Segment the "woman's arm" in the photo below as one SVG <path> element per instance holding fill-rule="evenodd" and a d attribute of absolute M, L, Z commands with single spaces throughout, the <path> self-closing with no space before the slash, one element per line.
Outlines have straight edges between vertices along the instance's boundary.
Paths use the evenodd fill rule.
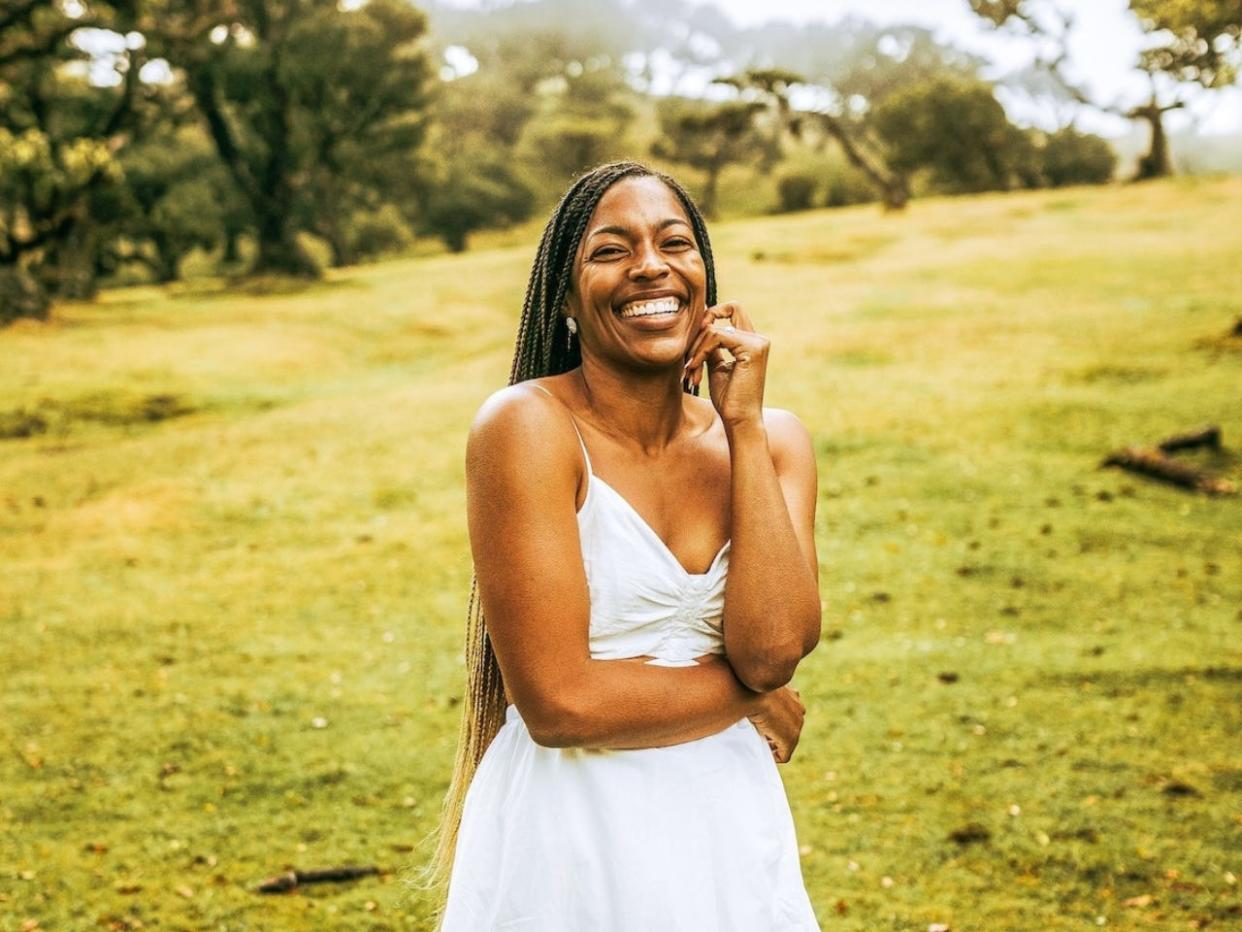
<path fill-rule="evenodd" d="M 803 425 L 789 412 L 768 408 L 763 419 L 726 424 L 731 460 L 731 551 L 723 620 L 726 653 L 740 680 L 754 690 L 769 691 L 789 683 L 799 661 L 815 647 L 820 636 L 821 614 L 814 535 L 814 517 L 817 493 L 816 467 L 811 440 Z"/>
<path fill-rule="evenodd" d="M 487 629 L 509 693 L 537 743 L 554 747 L 630 748 L 672 745 L 713 734 L 742 718 L 765 709 L 780 697 L 765 697 L 744 685 L 722 658 L 691 667 L 671 668 L 591 659 L 589 651 L 589 598 L 574 505 L 582 474 L 577 439 L 564 413 L 549 399 L 519 385 L 497 392 L 483 405 L 472 427 L 467 448 L 467 491 L 469 532 Z"/>
<path fill-rule="evenodd" d="M 749 318 L 737 303 L 725 303 L 706 310 L 703 326 L 688 355 L 685 369 L 697 385 L 702 377 L 702 366 L 706 365 L 712 402 L 720 416 L 729 442 L 731 462 L 731 551 L 724 612 L 724 635 L 727 657 L 743 683 L 758 691 L 772 690 L 789 683 L 799 661 L 814 648 L 820 635 L 821 613 L 814 536 L 814 517 L 817 493 L 816 464 L 809 434 L 793 414 L 762 408 L 770 341 L 754 331 Z"/>

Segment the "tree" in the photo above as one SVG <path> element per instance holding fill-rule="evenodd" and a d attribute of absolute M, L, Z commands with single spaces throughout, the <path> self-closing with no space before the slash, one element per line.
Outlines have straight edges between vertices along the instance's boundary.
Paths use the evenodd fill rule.
<path fill-rule="evenodd" d="M 875 129 L 886 145 L 889 164 L 900 173 L 926 169 L 937 186 L 952 193 L 978 192 L 1036 185 L 1040 182 L 1034 145 L 1025 133 L 1011 124 L 989 85 L 977 79 L 944 74 L 922 84 L 911 85 L 886 97 L 873 114 Z"/>
<path fill-rule="evenodd" d="M 1151 131 L 1148 152 L 1140 159 L 1135 180 L 1167 176 L 1173 171 L 1163 119 L 1166 113 L 1186 106 L 1186 92 L 1191 86 L 1212 90 L 1234 83 L 1242 60 L 1242 6 L 1235 0 L 1130 0 L 1129 6 L 1152 43 L 1141 52 L 1136 65 L 1148 77 L 1149 100 L 1134 105 L 1106 104 L 1094 100 L 1066 75 L 1067 43 L 1073 24 L 1073 15 L 1052 0 L 970 0 L 973 11 L 991 25 L 1024 35 L 1041 45 L 1040 63 L 1077 102 L 1102 111 L 1147 123 Z"/>
<path fill-rule="evenodd" d="M 448 81 L 441 88 L 435 108 L 437 151 L 442 159 L 483 156 L 487 161 L 507 163 L 510 177 L 531 190 L 540 202 L 555 200 L 571 176 L 623 153 L 635 114 L 635 94 L 624 59 L 629 51 L 642 45 L 647 29 L 636 15 L 617 16 L 612 8 L 592 0 L 544 0 L 467 10 L 434 4 L 430 11 L 433 33 L 442 44 L 469 50 L 477 70 Z"/>
<path fill-rule="evenodd" d="M 515 176 L 510 165 L 500 161 L 487 162 L 483 157 L 440 164 L 438 175 L 429 175 L 421 210 L 422 231 L 438 236 L 453 253 L 466 250 L 469 235 L 477 230 L 500 227 L 526 219 L 533 211 L 534 199 L 529 188 Z"/>
<path fill-rule="evenodd" d="M 847 160 L 880 195 L 886 209 L 899 210 L 910 200 L 910 185 L 905 173 L 887 162 L 885 146 L 872 125 L 872 112 L 891 94 L 943 74 L 973 75 L 981 62 L 976 57 L 936 41 L 930 30 L 910 25 L 877 26 L 861 20 L 849 19 L 833 26 L 772 23 L 746 31 L 736 44 L 755 63 L 732 80 L 768 101 L 788 131 L 801 139 L 835 143 Z M 796 91 L 801 109 L 794 108 L 790 100 Z M 840 179 L 828 179 L 829 189 L 838 188 Z"/>
<path fill-rule="evenodd" d="M 139 48 L 125 48 L 114 59 L 116 85 L 100 87 L 89 82 L 84 75 L 87 56 L 73 43 L 77 33 L 85 28 L 126 28 L 132 21 L 133 9 L 126 3 L 80 2 L 72 7 L 31 0 L 13 0 L 0 15 L 0 324 L 21 316 L 45 317 L 53 294 L 89 295 L 93 285 L 88 204 L 90 193 L 121 178 L 115 154 L 127 143 L 133 102 L 138 89 Z"/>
<path fill-rule="evenodd" d="M 333 242 L 332 218 L 359 199 L 388 190 L 393 178 L 392 159 L 404 157 L 421 136 L 428 68 L 420 40 L 426 27 L 422 14 L 399 0 L 375 0 L 347 10 L 333 0 L 150 0 L 144 29 L 161 54 L 182 73 L 216 150 L 253 215 L 258 249 L 254 271 L 314 278 L 320 272 L 297 238 L 302 228 L 316 229 Z"/>
<path fill-rule="evenodd" d="M 525 128 L 517 151 L 543 175 L 549 176 L 555 190 L 563 190 L 570 178 L 622 154 L 627 130 L 635 117 L 635 109 L 631 101 L 632 94 L 619 70 L 609 66 L 589 70 L 576 68 L 557 80 L 544 82 L 540 112 L 534 115 Z"/>
<path fill-rule="evenodd" d="M 684 99 L 670 98 L 659 102 L 658 114 L 661 133 L 651 152 L 659 158 L 688 165 L 704 173 L 705 181 L 700 203 L 705 216 L 715 216 L 719 178 L 724 168 L 731 164 L 740 164 L 755 158 L 756 153 L 762 151 L 762 139 L 755 127 L 756 116 L 765 110 L 765 104 L 757 101 L 735 100 L 714 104 Z"/>
<path fill-rule="evenodd" d="M 408 213 L 415 207 L 414 157 L 426 134 L 430 74 L 426 53 L 419 43 L 425 28 L 424 17 L 401 0 L 373 0 L 345 15 L 333 6 L 321 6 L 305 17 L 289 38 L 288 56 L 299 65 L 290 70 L 288 85 L 299 111 L 295 125 L 309 152 L 306 188 L 307 227 L 329 243 L 333 266 L 349 265 L 359 259 L 358 240 L 348 228 L 349 218 L 375 214 L 387 202 Z"/>
<path fill-rule="evenodd" d="M 125 182 L 103 190 L 92 199 L 92 214 L 101 226 L 98 262 L 102 272 L 113 272 L 127 264 L 137 264 L 146 269 L 154 280 L 163 284 L 180 278 L 180 261 L 194 248 L 211 249 L 224 241 L 226 203 L 222 204 L 219 195 L 219 164 L 211 145 L 198 127 L 160 126 L 126 151 L 120 161 Z"/>

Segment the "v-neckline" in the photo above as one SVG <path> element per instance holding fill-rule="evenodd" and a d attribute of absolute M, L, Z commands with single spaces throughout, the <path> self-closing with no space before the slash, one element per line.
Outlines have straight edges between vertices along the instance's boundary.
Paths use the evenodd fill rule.
<path fill-rule="evenodd" d="M 718 550 L 707 570 L 701 573 L 688 571 L 668 545 L 634 506 L 618 491 L 608 483 L 600 478 L 591 470 L 588 474 L 588 481 L 592 483 L 598 482 L 614 495 L 637 521 L 646 534 L 656 543 L 659 548 L 681 572 L 684 576 L 693 579 L 709 577 L 716 569 L 722 557 L 731 544 L 731 538 L 727 538 Z M 588 487 L 588 500 L 590 496 L 590 488 Z"/>

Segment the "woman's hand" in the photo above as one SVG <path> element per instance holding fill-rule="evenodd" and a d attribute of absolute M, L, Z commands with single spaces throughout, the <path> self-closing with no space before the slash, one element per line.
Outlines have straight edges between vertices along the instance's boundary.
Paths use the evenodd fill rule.
<path fill-rule="evenodd" d="M 704 366 L 708 371 L 709 395 L 727 429 L 746 422 L 762 423 L 763 394 L 770 340 L 754 331 L 752 323 L 739 304 L 730 302 L 708 308 L 705 312 L 698 335 L 692 340 L 685 365 L 686 377 L 690 385 L 697 386 L 702 382 Z"/>
<path fill-rule="evenodd" d="M 782 764 L 790 760 L 797 745 L 805 718 L 805 708 L 796 689 L 786 686 L 763 695 L 761 711 L 751 715 L 749 719 L 767 741 L 777 763 Z"/>

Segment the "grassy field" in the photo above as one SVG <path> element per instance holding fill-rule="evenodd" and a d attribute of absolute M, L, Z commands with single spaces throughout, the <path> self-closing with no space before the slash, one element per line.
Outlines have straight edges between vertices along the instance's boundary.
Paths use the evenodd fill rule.
<path fill-rule="evenodd" d="M 768 400 L 801 414 L 818 442 L 825 640 L 797 675 L 810 712 L 797 758 L 782 770 L 798 826 L 806 880 L 823 925 L 834 930 L 972 930 L 1221 928 L 1241 923 L 1242 748 L 1242 501 L 1197 496 L 1097 466 L 1105 452 L 1213 421 L 1223 428 L 1227 452 L 1189 458 L 1242 479 L 1242 341 L 1226 337 L 1242 310 L 1242 178 L 916 202 L 901 218 L 861 209 L 732 222 L 715 228 L 723 297 L 742 301 L 774 342 Z M 446 786 L 463 672 L 459 651 L 469 573 L 461 473 L 465 429 L 477 404 L 504 381 L 532 243 L 451 257 L 422 258 L 348 270 L 307 291 L 260 297 L 198 285 L 177 290 L 127 289 L 0 333 L 0 925 L 0 929 L 427 929 L 429 901 L 408 883 Z M 254 884 L 289 865 L 311 868 L 352 862 L 381 865 L 384 876 L 282 896 L 257 896 Z"/>

